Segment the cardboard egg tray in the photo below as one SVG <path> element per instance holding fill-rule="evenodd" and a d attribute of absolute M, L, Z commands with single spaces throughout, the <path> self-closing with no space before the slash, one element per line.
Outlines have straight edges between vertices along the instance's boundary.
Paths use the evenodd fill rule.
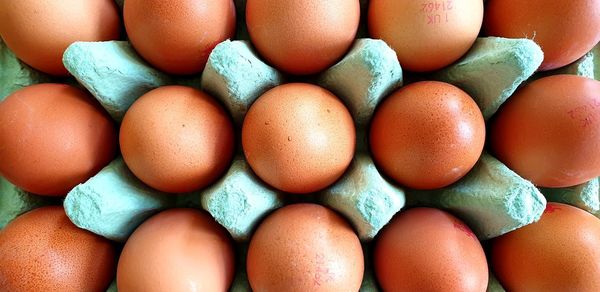
<path fill-rule="evenodd" d="M 23 191 L 0 177 L 0 229 L 20 214 L 37 207 L 52 204 L 63 204 L 69 218 L 78 226 L 122 244 L 140 223 L 159 211 L 175 207 L 189 207 L 207 210 L 228 231 L 238 245 L 238 272 L 231 291 L 249 291 L 244 261 L 248 241 L 260 220 L 277 208 L 294 202 L 317 202 L 338 211 L 351 222 L 363 243 L 368 257 L 372 240 L 397 212 L 412 206 L 429 206 L 447 210 L 465 221 L 483 242 L 538 220 L 545 208 L 546 200 L 567 203 L 600 216 L 599 180 L 595 179 L 579 186 L 559 189 L 538 189 L 485 151 L 473 169 L 457 183 L 443 189 L 428 191 L 416 191 L 400 187 L 379 172 L 370 156 L 366 139 L 368 123 L 376 107 L 386 96 L 406 83 L 419 79 L 444 81 L 456 85 L 471 95 L 479 106 L 487 121 L 518 87 L 529 80 L 545 75 L 564 73 L 600 78 L 600 45 L 575 63 L 551 72 L 535 73 L 543 58 L 541 48 L 531 40 L 480 37 L 465 56 L 443 70 L 426 75 L 412 76 L 403 71 L 393 50 L 382 41 L 368 38 L 364 18 L 367 1 L 361 1 L 363 18 L 357 39 L 352 48 L 340 62 L 318 75 L 304 78 L 286 76 L 261 60 L 252 47 L 245 26 L 244 14 L 245 0 L 236 3 L 238 16 L 238 32 L 235 39 L 222 42 L 213 50 L 203 74 L 187 77 L 169 76 L 149 66 L 126 40 L 102 42 L 78 42 L 71 45 L 64 54 L 63 62 L 74 78 L 56 79 L 32 69 L 20 61 L 0 41 L 0 101 L 16 90 L 32 84 L 47 82 L 65 82 L 84 87 L 98 100 L 116 121 L 120 122 L 130 105 L 144 93 L 163 85 L 180 84 L 202 89 L 221 101 L 231 114 L 239 134 L 244 116 L 253 101 L 269 89 L 292 80 L 314 83 L 330 90 L 343 100 L 353 116 L 357 130 L 357 150 L 352 163 L 343 177 L 333 185 L 318 193 L 302 196 L 285 194 L 266 185 L 254 174 L 245 160 L 240 146 L 228 172 L 213 185 L 193 193 L 176 195 L 161 193 L 145 185 L 130 172 L 121 157 L 117 158 L 92 178 L 70 191 L 64 200 L 37 196 Z M 361 291 L 379 291 L 368 259 Z M 488 291 L 504 291 L 492 274 Z M 114 282 L 109 291 L 117 291 Z"/>

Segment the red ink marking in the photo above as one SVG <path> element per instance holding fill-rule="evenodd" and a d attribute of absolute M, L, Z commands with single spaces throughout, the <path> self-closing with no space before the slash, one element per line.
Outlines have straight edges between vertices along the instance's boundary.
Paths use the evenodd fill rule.
<path fill-rule="evenodd" d="M 432 1 L 421 4 L 421 8 L 420 10 L 424 15 L 426 23 L 430 25 L 440 24 L 444 22 L 447 23 L 449 22 L 449 18 L 448 11 L 453 9 L 453 0 L 446 1 Z"/>
<path fill-rule="evenodd" d="M 600 118 L 600 99 L 595 99 L 588 103 L 577 107 L 568 111 L 567 113 L 571 119 L 575 120 L 579 123 L 581 127 L 586 128 L 593 125 L 597 123 Z"/>
<path fill-rule="evenodd" d="M 473 238 L 477 240 L 477 238 L 476 236 L 466 225 L 459 222 L 454 222 L 453 224 L 455 228 L 463 232 L 468 236 Z"/>
<path fill-rule="evenodd" d="M 562 208 L 554 206 L 550 204 L 547 204 L 546 209 L 545 207 L 544 213 L 553 213 L 557 211 L 562 209 Z"/>
<path fill-rule="evenodd" d="M 317 267 L 314 276 L 314 282 L 316 286 L 320 286 L 324 283 L 330 282 L 334 279 L 334 275 L 330 270 L 327 264 L 324 254 L 320 253 L 319 252 L 316 256 L 316 265 Z"/>

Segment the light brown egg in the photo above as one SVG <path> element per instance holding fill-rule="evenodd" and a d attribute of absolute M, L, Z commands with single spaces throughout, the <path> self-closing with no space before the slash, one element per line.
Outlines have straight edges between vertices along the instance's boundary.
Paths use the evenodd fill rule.
<path fill-rule="evenodd" d="M 246 20 L 249 34 L 254 45 L 262 57 L 275 67 L 288 73 L 301 75 L 317 73 L 326 69 L 340 59 L 348 50 L 353 42 L 358 28 L 360 17 L 360 4 L 358 0 L 305 0 L 301 1 L 293 0 L 248 0 L 246 6 Z"/>
<path fill-rule="evenodd" d="M 171 209 L 153 216 L 136 229 L 126 243 L 119 260 L 117 272 L 117 283 L 119 292 L 138 291 L 152 292 L 157 291 L 227 291 L 233 280 L 235 268 L 234 252 L 231 240 L 227 232 L 206 213 L 191 209 Z"/>
<path fill-rule="evenodd" d="M 520 89 L 500 108 L 490 127 L 491 148 L 497 157 L 515 172 L 539 186 L 548 187 L 566 187 L 583 183 L 600 175 L 600 120 L 600 82 L 583 77 L 572 75 L 556 75 L 537 80 Z"/>
<path fill-rule="evenodd" d="M 339 215 L 325 207 L 313 204 L 296 204 L 284 207 L 276 211 L 265 219 L 260 225 L 251 240 L 247 258 L 247 268 L 248 278 L 253 291 L 358 291 L 361 284 L 364 270 L 364 263 L 363 254 L 360 242 L 350 225 Z"/>
<path fill-rule="evenodd" d="M 507 291 L 600 291 L 600 220 L 585 211 L 567 205 L 549 202 L 544 213 L 538 222 L 531 224 L 497 238 L 492 242 L 491 259 L 496 276 Z"/>
<path fill-rule="evenodd" d="M 489 0 L 486 4 L 484 29 L 488 35 L 512 38 L 528 38 L 540 45 L 544 53 L 544 60 L 539 69 L 548 70 L 564 66 L 577 60 L 594 47 L 600 40 L 600 0 L 531 0 L 527 1 L 517 0 Z"/>
<path fill-rule="evenodd" d="M 370 36 L 374 38 L 382 39 L 392 47 L 396 52 L 401 65 L 406 70 L 418 72 L 424 72 L 438 70 L 454 62 L 467 52 L 476 39 L 482 25 L 484 9 L 482 0 L 457 0 L 449 1 L 435 0 L 431 1 L 401 0 L 371 0 L 369 6 L 368 24 Z"/>
<path fill-rule="evenodd" d="M 454 183 L 466 174 L 475 164 L 481 155 L 485 141 L 485 124 L 482 114 L 477 105 L 469 95 L 455 86 L 445 83 L 433 81 L 424 81 L 408 85 L 393 93 L 377 109 L 372 120 L 370 132 L 370 148 L 376 164 L 386 174 L 402 185 L 417 189 L 431 189 L 440 188 Z"/>
<path fill-rule="evenodd" d="M 213 48 L 219 43 L 234 36 L 236 23 L 235 7 L 233 0 L 178 0 L 174 1 L 154 0 L 126 0 L 124 6 L 124 22 L 128 36 L 133 46 L 142 57 L 159 69 L 172 74 L 189 74 L 201 72 L 204 67 Z"/>
<path fill-rule="evenodd" d="M 62 62 L 63 53 L 69 45 L 76 41 L 95 41 L 114 40 L 119 38 L 121 26 L 117 6 L 113 0 L 63 0 L 59 1 L 47 0 L 27 0 L 9 1 L 0 1 L 0 35 L 8 47 L 14 52 L 17 57 L 30 66 L 47 73 L 55 75 L 69 75 Z"/>
<path fill-rule="evenodd" d="M 67 217 L 62 207 L 54 206 L 36 209 L 20 216 L 6 226 L 0 233 L 0 291 L 18 291 L 39 292 L 53 291 L 72 292 L 89 291 L 106 291 L 114 276 L 116 261 L 116 251 L 111 242 L 106 239 L 85 230 L 77 228 Z"/>
<path fill-rule="evenodd" d="M 180 86 L 164 86 L 151 91 L 139 98 L 125 114 L 120 131 L 120 146 L 125 163 L 138 178 L 152 187 L 165 192 L 178 193 L 188 192 L 204 188 L 220 177 L 230 164 L 234 148 L 234 131 L 230 117 L 217 101 L 202 91 L 190 87 Z"/>
<path fill-rule="evenodd" d="M 292 83 L 273 88 L 261 96 L 250 108 L 243 123 L 242 134 L 243 149 L 249 165 L 259 177 L 272 186 L 284 191 L 294 193 L 308 193 L 320 190 L 335 182 L 344 172 L 352 160 L 355 147 L 355 130 L 352 118 L 344 104 L 332 93 L 315 85 L 300 83 Z"/>
<path fill-rule="evenodd" d="M 475 291 L 486 291 L 488 280 L 488 267 L 486 257 L 482 247 L 475 235 L 468 226 L 452 215 L 444 211 L 430 208 L 415 208 L 400 212 L 381 232 L 376 240 L 374 253 L 375 265 L 375 273 L 383 291 L 454 291 L 460 292 Z"/>
<path fill-rule="evenodd" d="M 106 112 L 93 98 L 90 94 L 72 86 L 61 84 L 39 84 L 24 88 L 13 93 L 0 103 L 0 174 L 17 186 L 30 192 L 43 195 L 62 196 L 78 184 L 84 182 L 104 167 L 114 158 L 117 147 L 117 135 L 114 123 Z"/>

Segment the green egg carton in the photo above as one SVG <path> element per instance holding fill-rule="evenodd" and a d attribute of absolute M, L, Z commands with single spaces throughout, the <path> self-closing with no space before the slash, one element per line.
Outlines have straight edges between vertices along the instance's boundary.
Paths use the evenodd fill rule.
<path fill-rule="evenodd" d="M 406 208 L 417 206 L 428 206 L 447 210 L 465 221 L 482 241 L 491 239 L 538 220 L 545 208 L 546 200 L 574 205 L 600 217 L 599 180 L 595 179 L 579 186 L 559 189 L 538 189 L 485 151 L 473 169 L 462 179 L 448 187 L 432 191 L 419 191 L 403 188 L 379 172 L 368 151 L 367 131 L 370 120 L 378 104 L 407 81 L 394 51 L 383 41 L 368 38 L 366 25 L 363 21 L 353 46 L 342 60 L 318 75 L 304 80 L 329 89 L 345 103 L 354 119 L 357 132 L 357 148 L 355 156 L 344 176 L 331 186 L 305 199 L 328 206 L 343 215 L 353 226 L 362 242 L 367 256 L 365 274 L 361 291 L 379 291 L 368 256 L 372 241 L 394 215 Z M 17 216 L 32 209 L 49 204 L 63 204 L 67 214 L 75 225 L 122 244 L 143 221 L 166 208 L 187 207 L 206 210 L 228 231 L 236 242 L 238 253 L 238 271 L 230 291 L 250 291 L 245 269 L 245 256 L 251 235 L 263 218 L 278 208 L 292 202 L 286 194 L 267 185 L 253 173 L 242 153 L 238 153 L 224 176 L 207 188 L 186 194 L 167 194 L 154 190 L 137 179 L 120 156 L 90 179 L 71 190 L 62 202 L 28 193 L 0 177 L 0 229 Z M 250 105 L 262 94 L 273 87 L 288 82 L 290 78 L 260 59 L 250 43 L 244 19 L 245 0 L 237 0 L 238 28 L 235 39 L 222 42 L 212 52 L 203 73 L 189 77 L 169 76 L 146 63 L 126 40 L 99 42 L 77 42 L 68 47 L 63 57 L 63 62 L 78 84 L 88 90 L 118 123 L 135 100 L 152 89 L 169 84 L 184 84 L 200 88 L 218 99 L 229 112 L 238 129 Z M 456 85 L 471 95 L 488 121 L 502 104 L 525 82 L 551 74 L 573 74 L 600 79 L 600 46 L 596 47 L 577 62 L 554 71 L 534 74 L 543 60 L 541 48 L 533 40 L 480 37 L 467 54 L 453 64 L 426 77 Z M 50 77 L 22 63 L 0 40 L 0 101 L 15 91 L 29 85 L 54 81 Z M 487 291 L 505 291 L 492 274 Z M 361 5 L 365 16 L 368 1 L 362 0 Z M 107 291 L 117 291 L 115 282 Z M 124 2 L 116 0 L 121 8 Z"/>

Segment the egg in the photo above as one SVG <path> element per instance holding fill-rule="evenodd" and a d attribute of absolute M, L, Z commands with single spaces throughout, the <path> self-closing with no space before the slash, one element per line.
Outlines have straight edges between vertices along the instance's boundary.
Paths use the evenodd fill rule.
<path fill-rule="evenodd" d="M 427 72 L 440 69 L 454 62 L 467 52 L 474 43 L 482 25 L 483 17 L 483 0 L 454 0 L 450 1 L 442 0 L 371 0 L 369 4 L 368 17 L 368 25 L 369 33 L 372 38 L 382 39 L 395 50 L 402 68 L 413 72 Z"/>
<path fill-rule="evenodd" d="M 58 75 L 69 75 L 62 62 L 63 53 L 69 45 L 76 41 L 97 41 L 114 40 L 119 38 L 121 27 L 119 15 L 115 2 L 111 0 L 63 0 L 59 1 L 45 0 L 21 0 L 17 1 L 0 1 L 0 35 L 5 43 L 15 54 L 21 60 L 32 67 L 49 74 Z"/>
<path fill-rule="evenodd" d="M 252 291 L 358 291 L 361 285 L 364 269 L 363 253 L 359 239 L 351 227 L 341 216 L 325 207 L 313 204 L 292 204 L 279 209 L 267 217 L 260 225 L 251 239 L 247 257 L 247 273 Z"/>
<path fill-rule="evenodd" d="M 157 88 L 145 94 L 136 101 L 126 113 L 122 122 L 119 141 L 124 161 L 136 177 L 155 189 L 166 192 L 177 193 L 189 192 L 206 187 L 220 177 L 229 166 L 233 155 L 235 138 L 232 121 L 228 114 L 216 100 L 202 91 L 189 87 L 174 85 Z"/>
<path fill-rule="evenodd" d="M 354 41 L 360 18 L 360 4 L 358 0 L 305 0 L 301 1 L 291 0 L 248 0 L 246 6 L 246 21 L 251 40 L 260 55 L 277 68 L 288 73 L 300 75 L 313 74 L 325 70 L 339 60 L 348 50 Z"/>
<path fill-rule="evenodd" d="M 0 103 L 0 175 L 24 190 L 41 195 L 56 196 L 63 196 L 76 185 L 84 182 L 108 164 L 114 157 L 117 150 L 117 135 L 114 123 L 106 112 L 93 98 L 89 93 L 69 85 L 59 84 L 37 84 L 16 91 Z"/>
<path fill-rule="evenodd" d="M 117 274 L 117 284 L 119 292 L 138 291 L 227 291 L 233 280 L 235 264 L 234 252 L 232 242 L 227 232 L 206 213 L 191 209 L 171 209 L 162 212 L 150 218 L 137 228 L 125 244 L 118 263 Z"/>
<path fill-rule="evenodd" d="M 124 22 L 129 39 L 136 50 L 143 58 L 160 70 L 173 74 L 191 74 L 201 72 L 204 68 L 212 49 L 219 43 L 234 36 L 236 24 L 235 6 L 233 0 L 174 0 L 170 1 L 158 0 L 127 0 L 124 4 Z"/>
<path fill-rule="evenodd" d="M 600 158 L 598 151 L 600 144 L 600 82 L 583 77 L 572 75 L 555 75 L 533 81 L 516 92 L 500 109 L 494 118 L 490 127 L 490 144 L 494 154 L 510 168 L 523 177 L 542 187 L 564 187 L 578 185 L 600 175 Z"/>
<path fill-rule="evenodd" d="M 491 251 L 491 260 L 496 276 L 507 291 L 600 291 L 600 220 L 585 211 L 568 205 L 557 203 L 548 203 L 547 207 L 539 221 L 516 230 L 493 240 Z"/>
<path fill-rule="evenodd" d="M 242 133 L 242 143 L 245 156 L 252 170 L 263 180 L 275 188 L 292 193 L 308 193 L 318 191 L 332 184 L 343 174 L 353 158 L 356 141 L 354 123 L 350 114 L 346 107 L 334 94 L 318 86 L 304 83 L 290 83 L 273 88 L 258 98 L 250 108 L 243 122 Z"/>
<path fill-rule="evenodd" d="M 405 86 L 388 96 L 377 109 L 371 122 L 369 137 L 370 149 L 377 166 L 385 173 L 401 185 L 416 189 L 434 189 L 444 187 L 457 181 L 472 169 L 482 153 L 485 141 L 485 124 L 482 114 L 477 105 L 469 95 L 457 87 L 449 84 L 435 81 L 422 81 Z"/>
<path fill-rule="evenodd" d="M 374 261 L 375 273 L 383 291 L 486 291 L 488 280 L 488 267 L 486 258 L 483 248 L 475 235 L 467 225 L 449 213 L 441 210 L 429 208 L 415 208 L 400 212 L 381 232 L 376 239 L 374 251 Z"/>
<path fill-rule="evenodd" d="M 18 217 L 7 225 L 0 233 L 0 291 L 62 291 L 66 292 L 93 291 L 106 291 L 114 276 L 116 261 L 116 252 L 112 243 L 106 239 L 85 230 L 78 228 L 70 222 L 62 207 L 52 206 L 33 210 Z"/>
<path fill-rule="evenodd" d="M 486 4 L 484 29 L 486 34 L 493 36 L 498 36 L 510 38 L 530 38 L 540 45 L 544 53 L 544 60 L 538 70 L 548 70 L 558 68 L 574 62 L 594 47 L 600 40 L 600 12 L 600 0 L 532 0 L 528 1 L 514 0 L 489 0 Z"/>

